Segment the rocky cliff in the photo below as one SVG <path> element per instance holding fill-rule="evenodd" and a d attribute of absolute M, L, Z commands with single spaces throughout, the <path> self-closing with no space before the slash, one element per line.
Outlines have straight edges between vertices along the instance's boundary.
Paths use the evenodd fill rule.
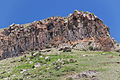
<path fill-rule="evenodd" d="M 28 51 L 39 50 L 52 47 L 60 47 L 69 46 L 75 49 L 86 49 L 89 47 L 91 47 L 97 50 L 105 50 L 109 51 L 113 49 L 114 47 L 114 43 L 110 36 L 108 27 L 105 25 L 103 23 L 98 17 L 93 14 L 88 12 L 78 11 L 74 11 L 74 13 L 69 15 L 68 17 L 51 17 L 47 19 L 33 22 L 28 24 L 14 24 L 9 26 L 8 28 L 0 30 L 0 52 L 2 60 L 4 58 L 21 55 L 23 52 Z"/>

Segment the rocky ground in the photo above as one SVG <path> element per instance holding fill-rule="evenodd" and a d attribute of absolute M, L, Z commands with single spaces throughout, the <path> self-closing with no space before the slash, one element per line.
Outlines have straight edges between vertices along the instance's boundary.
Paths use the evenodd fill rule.
<path fill-rule="evenodd" d="M 60 50 L 52 48 L 53 49 L 48 49 L 39 51 L 27 52 L 28 54 L 18 57 L 9 58 L 4 60 L 1 60 L 0 63 L 0 80 L 120 80 L 120 53 L 115 52 L 111 52 L 93 51 L 88 51 L 70 50 L 68 49 L 64 50 Z"/>

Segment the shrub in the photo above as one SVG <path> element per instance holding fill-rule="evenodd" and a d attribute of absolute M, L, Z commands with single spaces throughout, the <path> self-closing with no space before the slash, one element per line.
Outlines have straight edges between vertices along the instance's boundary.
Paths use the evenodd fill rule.
<path fill-rule="evenodd" d="M 93 51 L 94 50 L 93 46 L 89 46 L 89 50 Z"/>

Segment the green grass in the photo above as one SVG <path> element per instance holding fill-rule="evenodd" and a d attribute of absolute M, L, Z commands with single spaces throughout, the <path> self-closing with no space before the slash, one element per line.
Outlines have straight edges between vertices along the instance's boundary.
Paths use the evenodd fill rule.
<path fill-rule="evenodd" d="M 44 53 L 38 53 L 35 57 L 31 56 L 31 54 L 27 54 L 26 56 L 23 56 L 12 58 L 7 59 L 3 60 L 0 61 L 0 80 L 8 79 L 13 80 L 50 80 L 64 80 L 69 79 L 68 76 L 73 75 L 80 73 L 84 71 L 94 70 L 100 73 L 96 76 L 101 80 L 119 80 L 120 78 L 120 68 L 120 64 L 115 63 L 120 61 L 120 57 L 119 55 L 120 53 L 110 52 L 106 52 L 86 51 L 82 51 L 72 50 L 72 52 L 65 52 L 59 51 L 55 49 L 48 53 L 50 54 Z M 40 67 L 36 67 L 35 69 L 34 65 L 37 63 L 39 63 L 41 64 Z M 48 60 L 44 58 L 49 57 L 49 60 Z M 57 54 L 58 51 L 61 54 Z M 22 72 L 23 70 L 27 70 L 23 72 Z M 82 78 L 81 80 L 83 80 Z M 30 63 L 31 62 L 33 63 Z"/>

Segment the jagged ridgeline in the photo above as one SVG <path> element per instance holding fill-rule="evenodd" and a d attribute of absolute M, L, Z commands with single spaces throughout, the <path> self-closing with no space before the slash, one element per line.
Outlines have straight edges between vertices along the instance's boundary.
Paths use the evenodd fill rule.
<path fill-rule="evenodd" d="M 92 13 L 80 11 L 75 10 L 73 14 L 71 14 L 67 17 L 51 17 L 47 19 L 42 20 L 33 22 L 28 24 L 15 24 L 11 25 L 7 28 L 2 30 L 0 30 L 0 50 L 1 58 L 5 58 L 15 56 L 21 55 L 23 52 L 28 51 L 39 50 L 48 48 L 52 47 L 56 47 L 58 48 L 68 46 L 73 48 L 82 50 L 84 49 L 88 50 L 90 48 L 96 50 L 105 50 L 109 51 L 113 49 L 114 47 L 114 43 L 110 36 L 108 27 L 105 25 L 103 23 L 99 18 Z"/>

